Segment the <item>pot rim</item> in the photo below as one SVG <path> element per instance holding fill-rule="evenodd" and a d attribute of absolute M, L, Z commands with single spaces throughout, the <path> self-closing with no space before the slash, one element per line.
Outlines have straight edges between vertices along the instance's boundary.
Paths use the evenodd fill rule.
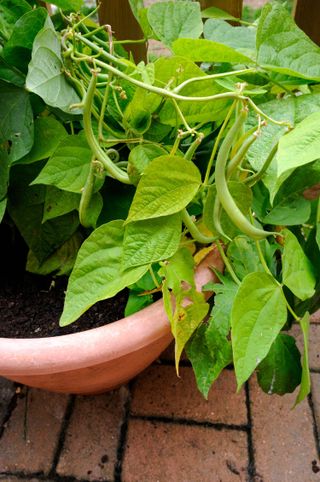
<path fill-rule="evenodd" d="M 164 309 L 163 300 L 161 299 L 151 305 L 129 316 L 100 327 L 76 333 L 53 337 L 16 339 L 12 338 L 0 338 L 0 352 L 2 356 L 0 362 L 0 373 L 4 376 L 46 374 L 69 371 L 97 365 L 116 358 L 120 358 L 131 352 L 137 351 L 161 338 L 170 336 L 170 324 Z M 195 276 L 197 289 L 201 289 L 209 281 L 215 278 L 214 272 L 209 268 L 213 266 L 222 271 L 223 263 L 215 246 L 210 253 L 197 267 Z"/>

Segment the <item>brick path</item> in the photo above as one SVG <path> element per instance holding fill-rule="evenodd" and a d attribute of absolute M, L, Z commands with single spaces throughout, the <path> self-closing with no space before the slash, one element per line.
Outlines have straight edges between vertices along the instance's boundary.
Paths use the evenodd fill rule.
<path fill-rule="evenodd" d="M 176 377 L 173 362 L 172 349 L 168 349 L 157 362 L 127 386 L 113 392 L 93 397 L 59 395 L 37 390 L 14 386 L 10 381 L 0 380 L 0 480 L 8 482 L 27 480 L 34 482 L 42 481 L 73 482 L 79 481 L 130 482 L 229 482 L 238 481 L 265 482 L 320 482 L 319 444 L 320 420 L 320 323 L 311 325 L 311 360 L 313 394 L 296 409 L 291 411 L 294 395 L 283 397 L 264 395 L 258 388 L 254 378 L 236 395 L 233 370 L 226 370 L 212 390 L 208 401 L 204 401 L 196 389 L 192 372 L 188 362 L 183 361 L 180 380 Z"/>

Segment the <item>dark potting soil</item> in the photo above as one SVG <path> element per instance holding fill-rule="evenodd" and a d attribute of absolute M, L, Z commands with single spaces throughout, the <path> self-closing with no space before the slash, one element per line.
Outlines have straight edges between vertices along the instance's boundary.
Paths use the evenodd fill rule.
<path fill-rule="evenodd" d="M 74 323 L 66 327 L 59 327 L 59 319 L 63 309 L 64 295 L 67 284 L 67 278 L 62 278 L 42 277 L 25 273 L 17 284 L 0 281 L 0 337 L 11 338 L 33 338 L 50 337 L 79 332 L 99 327 L 122 318 L 124 315 L 124 311 L 128 296 L 126 289 L 112 299 L 101 301 L 92 307 Z"/>

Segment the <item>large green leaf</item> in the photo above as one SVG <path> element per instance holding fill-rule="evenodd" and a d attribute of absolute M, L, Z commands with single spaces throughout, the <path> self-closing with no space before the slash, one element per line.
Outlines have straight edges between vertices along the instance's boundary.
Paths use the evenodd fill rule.
<path fill-rule="evenodd" d="M 14 25 L 19 18 L 27 12 L 31 10 L 31 7 L 26 0 L 1 0 L 0 7 L 0 35 L 6 40 L 8 40 L 10 36 L 13 29 Z"/>
<path fill-rule="evenodd" d="M 265 393 L 283 395 L 287 393 L 292 393 L 301 382 L 301 378 L 302 370 L 300 358 L 300 353 L 296 345 L 295 339 L 288 335 L 280 333 L 273 343 L 268 354 L 258 367 L 257 372 L 259 385 Z"/>
<path fill-rule="evenodd" d="M 152 161 L 147 167 L 138 185 L 129 213 L 127 222 L 137 221 L 165 216 L 179 212 L 189 204 L 196 193 L 201 183 L 201 176 L 199 171 L 193 163 L 180 157 L 167 155 L 169 156 L 162 156 Z"/>
<path fill-rule="evenodd" d="M 74 135 L 63 139 L 38 176 L 33 182 L 33 184 L 41 184 L 52 185 L 60 189 L 76 193 L 81 193 L 89 174 L 92 153 L 88 145 L 84 136 Z"/>
<path fill-rule="evenodd" d="M 231 318 L 233 355 L 237 380 L 239 388 L 248 379 L 255 369 L 267 355 L 272 344 L 286 322 L 287 316 L 286 300 L 281 287 L 269 274 L 263 273 L 251 273 L 244 278 L 235 298 Z"/>
<path fill-rule="evenodd" d="M 101 226 L 92 233 L 86 240 L 80 248 L 76 262 L 68 283 L 68 289 L 66 295 L 64 309 L 60 321 L 60 326 L 65 326 L 71 323 L 77 319 L 90 307 L 98 301 L 112 297 L 123 289 L 139 280 L 148 269 L 148 266 L 140 267 L 136 267 L 123 272 L 121 266 L 124 232 L 123 221 L 117 220 Z"/>
<path fill-rule="evenodd" d="M 279 176 L 286 171 L 306 164 L 316 160 L 320 157 L 320 110 L 310 115 L 299 124 L 289 133 L 280 139 L 277 158 L 278 174 Z"/>
<path fill-rule="evenodd" d="M 46 188 L 45 201 L 43 211 L 43 222 L 63 215 L 73 211 L 78 210 L 80 201 L 80 195 L 70 192 L 61 190 L 53 186 L 49 186 Z"/>
<path fill-rule="evenodd" d="M 220 19 L 211 19 L 206 22 L 204 28 L 204 38 L 228 46 L 248 57 L 254 60 L 256 53 L 256 28 L 252 27 L 242 27 L 244 26 L 236 27 L 232 26 L 228 23 Z"/>
<path fill-rule="evenodd" d="M 148 220 L 133 222 L 126 226 L 125 232 L 123 252 L 123 270 L 136 266 L 141 266 L 154 263 L 172 257 L 178 249 L 181 236 L 181 228 L 182 222 L 180 212 L 169 216 Z"/>
<path fill-rule="evenodd" d="M 230 261 L 235 272 L 240 279 L 242 279 L 250 273 L 255 272 L 263 272 L 264 268 L 261 263 L 255 244 L 254 240 L 242 235 L 240 235 L 233 239 L 228 246 L 227 254 Z"/>
<path fill-rule="evenodd" d="M 29 11 L 22 16 L 15 24 L 11 35 L 2 52 L 3 57 L 6 62 L 16 67 L 24 72 L 27 72 L 28 64 L 31 58 L 31 52 L 34 39 L 37 34 L 43 27 L 48 14 L 47 10 L 43 8 L 37 8 L 37 9 Z"/>
<path fill-rule="evenodd" d="M 166 151 L 160 146 L 156 144 L 140 144 L 132 149 L 129 154 L 128 165 L 127 171 L 131 181 L 135 184 L 138 184 L 141 176 L 148 165 L 152 160 L 162 155 L 166 155 Z"/>
<path fill-rule="evenodd" d="M 79 11 L 80 9 L 84 4 L 84 0 L 54 0 L 50 3 L 52 3 L 62 9 L 62 10 Z"/>
<path fill-rule="evenodd" d="M 3 58 L 0 58 L 0 79 L 13 85 L 19 87 L 23 87 L 25 83 L 25 76 L 17 69 L 12 66 L 11 66 L 5 62 Z"/>
<path fill-rule="evenodd" d="M 264 224 L 285 225 L 289 226 L 294 225 L 299 225 L 307 222 L 310 216 L 311 212 L 311 205 L 310 201 L 306 200 L 301 194 L 293 193 L 287 197 L 283 197 L 278 203 L 275 202 L 273 207 L 263 219 Z"/>
<path fill-rule="evenodd" d="M 190 359 L 195 375 L 198 388 L 207 400 L 209 391 L 213 383 L 218 377 L 223 369 L 232 362 L 232 352 L 231 345 L 224 339 L 222 343 L 219 333 L 215 334 L 214 346 L 215 350 L 211 345 L 210 347 L 206 336 L 207 328 L 205 324 L 201 324 L 196 331 L 186 347 L 186 351 L 189 359 Z"/>
<path fill-rule="evenodd" d="M 283 232 L 284 236 L 284 246 L 282 258 L 283 276 L 283 282 L 301 301 L 313 297 L 316 280 L 312 264 L 306 256 L 302 248 L 294 234 L 286 228 Z"/>
<path fill-rule="evenodd" d="M 259 65 L 266 69 L 292 76 L 320 81 L 320 48 L 310 40 L 306 34 L 296 26 L 291 16 L 281 4 L 277 3 L 265 5 L 258 24 L 257 41 L 257 48 L 258 52 L 257 61 Z"/>
<path fill-rule="evenodd" d="M 0 83 L 0 102 L 2 114 L 0 118 L 0 144 L 10 143 L 9 156 L 10 162 L 14 162 L 28 153 L 32 147 L 34 130 L 33 116 L 30 101 L 29 94 L 24 90 L 9 84 L 4 83 Z"/>
<path fill-rule="evenodd" d="M 148 10 L 148 20 L 153 30 L 157 36 L 165 45 L 170 46 L 173 41 L 179 38 L 198 38 L 202 33 L 203 27 L 199 2 L 195 3 L 185 1 L 181 1 L 180 0 L 173 2 L 163 2 L 152 4 Z"/>
<path fill-rule="evenodd" d="M 306 396 L 310 393 L 311 388 L 311 384 L 309 366 L 309 334 L 310 320 L 310 316 L 307 311 L 300 321 L 300 325 L 302 330 L 304 343 L 304 351 L 302 363 L 302 375 L 300 389 L 296 399 L 295 404 L 296 405 L 303 401 Z"/>
<path fill-rule="evenodd" d="M 232 306 L 239 286 L 231 279 L 226 276 L 218 275 L 221 279 L 221 283 L 208 283 L 205 288 L 214 291 L 214 305 L 211 312 L 208 330 L 208 335 L 212 331 L 216 331 L 223 337 L 227 337 L 230 331 L 231 315 Z"/>
<path fill-rule="evenodd" d="M 70 110 L 70 105 L 79 103 L 80 99 L 73 88 L 67 81 L 63 73 L 63 64 L 60 49 L 60 41 L 53 27 L 51 20 L 47 20 L 45 25 L 36 36 L 33 44 L 32 59 L 29 65 L 28 74 L 26 80 L 26 86 L 28 90 L 38 95 L 49 105 L 60 109 L 65 112 L 79 113 L 79 110 Z"/>
<path fill-rule="evenodd" d="M 215 42 L 207 39 L 187 39 L 181 38 L 174 41 L 172 47 L 175 54 L 179 56 L 184 57 L 195 62 L 213 62 L 232 63 L 239 64 L 243 63 L 247 64 L 254 63 L 251 59 L 245 55 L 231 47 L 222 43 Z"/>
<path fill-rule="evenodd" d="M 20 163 L 26 164 L 45 159 L 51 156 L 55 151 L 62 140 L 67 136 L 67 132 L 63 125 L 53 117 L 40 117 L 34 121 L 34 143 L 31 150 L 28 154 L 18 161 Z"/>

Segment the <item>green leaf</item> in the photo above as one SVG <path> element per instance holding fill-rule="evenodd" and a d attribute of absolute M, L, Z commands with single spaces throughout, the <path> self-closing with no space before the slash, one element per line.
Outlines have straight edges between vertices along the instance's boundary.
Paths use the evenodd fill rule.
<path fill-rule="evenodd" d="M 209 8 L 202 10 L 201 14 L 203 18 L 213 18 L 223 20 L 234 20 L 234 21 L 238 20 L 238 19 L 227 12 L 223 10 L 216 7 L 209 7 Z"/>
<path fill-rule="evenodd" d="M 19 159 L 28 153 L 32 147 L 34 130 L 33 117 L 30 101 L 29 94 L 24 90 L 9 84 L 0 83 L 0 102 L 2 113 L 0 120 L 0 144 L 10 143 L 9 155 L 9 159 L 11 163 Z"/>
<path fill-rule="evenodd" d="M 154 263 L 172 257 L 178 249 L 180 243 L 182 223 L 180 213 L 154 219 L 134 222 L 126 226 L 125 232 L 123 252 L 123 270 L 136 266 L 141 266 Z"/>
<path fill-rule="evenodd" d="M 277 158 L 278 174 L 279 176 L 286 171 L 309 163 L 319 158 L 320 148 L 320 112 L 319 111 L 310 115 L 299 124 L 289 133 L 280 139 Z"/>
<path fill-rule="evenodd" d="M 212 331 L 211 334 L 212 338 L 207 336 L 207 328 L 205 324 L 201 324 L 189 342 L 186 346 L 187 355 L 191 362 L 195 375 L 198 388 L 204 397 L 207 399 L 209 391 L 213 383 L 219 376 L 223 369 L 232 362 L 232 351 L 231 344 L 217 332 Z"/>
<path fill-rule="evenodd" d="M 7 204 L 7 198 L 5 198 L 0 201 L 0 223 L 1 223 L 5 213 Z"/>
<path fill-rule="evenodd" d="M 150 163 L 147 167 L 138 185 L 128 216 L 127 222 L 137 221 L 165 216 L 179 212 L 189 204 L 195 195 L 201 183 L 201 176 L 197 167 L 191 162 L 180 157 L 166 155 L 168 156 L 161 156 Z"/>
<path fill-rule="evenodd" d="M 223 44 L 205 39 L 187 39 L 181 38 L 174 41 L 172 45 L 173 50 L 176 55 L 186 58 L 195 62 L 216 62 L 242 64 L 240 63 L 249 64 L 254 63 L 250 58 L 237 51 L 233 48 Z"/>
<path fill-rule="evenodd" d="M 76 11 L 80 11 L 81 8 L 84 4 L 84 0 L 54 0 L 50 3 L 52 3 L 57 6 L 63 10 Z"/>
<path fill-rule="evenodd" d="M 142 295 L 134 291 L 130 291 L 124 314 L 126 317 L 139 311 L 149 305 L 153 303 L 153 299 L 152 295 Z"/>
<path fill-rule="evenodd" d="M 311 384 L 309 366 L 309 334 L 310 320 L 310 316 L 307 311 L 300 321 L 300 326 L 302 330 L 303 334 L 304 344 L 304 352 L 302 362 L 302 373 L 300 389 L 295 402 L 295 406 L 304 400 L 306 396 L 310 393 L 311 388 Z"/>
<path fill-rule="evenodd" d="M 60 41 L 56 33 L 51 21 L 46 21 L 45 27 L 36 35 L 33 45 L 32 56 L 26 80 L 26 86 L 28 90 L 40 96 L 47 105 L 58 108 L 67 113 L 79 113 L 79 110 L 70 110 L 70 105 L 79 103 L 80 99 L 73 88 L 67 81 L 63 73 L 64 68 L 60 50 Z"/>
<path fill-rule="evenodd" d="M 39 184 L 52 185 L 60 189 L 76 193 L 80 193 L 88 177 L 92 155 L 91 151 L 84 136 L 78 135 L 73 135 L 63 139 L 38 176 L 31 184 Z"/>
<path fill-rule="evenodd" d="M 256 28 L 254 27 L 232 26 L 223 20 L 213 19 L 206 22 L 204 28 L 204 38 L 218 43 L 223 44 L 248 57 L 254 59 L 256 55 Z"/>
<path fill-rule="evenodd" d="M 159 271 L 159 275 L 165 277 L 168 287 L 173 290 L 173 293 L 177 296 L 180 294 L 183 281 L 189 284 L 191 288 L 195 288 L 194 275 L 194 260 L 191 253 L 187 248 L 183 247 L 176 252 Z"/>
<path fill-rule="evenodd" d="M 265 5 L 262 11 L 258 26 L 257 37 L 257 48 L 258 52 L 257 61 L 259 65 L 265 69 L 304 79 L 320 81 L 320 48 L 310 40 L 308 36 L 301 30 L 297 26 L 291 16 L 281 4 L 277 3 Z"/>
<path fill-rule="evenodd" d="M 43 28 L 45 21 L 48 16 L 47 10 L 43 8 L 37 8 L 37 9 L 29 11 L 22 16 L 15 24 L 11 35 L 2 52 L 2 56 L 7 63 L 16 67 L 23 72 L 27 72 L 28 64 L 31 58 L 31 52 L 34 40 L 39 30 Z"/>
<path fill-rule="evenodd" d="M 6 40 L 8 40 L 10 36 L 13 29 L 14 25 L 19 18 L 27 12 L 31 10 L 31 6 L 24 0 L 1 0 L 0 7 L 0 35 Z"/>
<path fill-rule="evenodd" d="M 255 369 L 267 355 L 272 344 L 283 327 L 287 318 L 287 313 L 286 300 L 281 288 L 271 275 L 264 273 L 251 273 L 244 278 L 235 298 L 231 318 L 233 354 L 238 388 L 248 379 Z"/>
<path fill-rule="evenodd" d="M 260 386 L 265 393 L 283 395 L 287 393 L 292 393 L 300 383 L 301 379 L 302 370 L 300 358 L 300 353 L 296 345 L 295 339 L 288 335 L 280 333 L 273 343 L 267 356 L 260 364 L 257 369 L 258 382 Z"/>
<path fill-rule="evenodd" d="M 303 196 L 299 194 L 294 193 L 280 200 L 280 202 L 275 204 L 271 209 L 267 215 L 262 219 L 263 223 L 267 224 L 280 225 L 286 225 L 288 226 L 299 225 L 307 222 L 310 217 L 311 211 L 311 205 L 310 201 L 306 200 Z"/>
<path fill-rule="evenodd" d="M 83 240 L 82 236 L 79 232 L 75 232 L 73 236 L 45 260 L 41 264 L 31 250 L 29 251 L 27 260 L 26 271 L 40 275 L 47 275 L 53 273 L 59 276 L 69 275 L 74 265 L 77 255 L 79 249 Z"/>
<path fill-rule="evenodd" d="M 222 337 L 227 337 L 230 331 L 231 316 L 231 312 L 235 296 L 238 290 L 238 285 L 233 280 L 226 276 L 218 275 L 221 279 L 221 283 L 210 283 L 205 286 L 206 289 L 209 289 L 214 292 L 214 305 L 211 312 L 210 319 L 211 320 L 208 329 L 209 335 L 212 330 L 218 332 Z"/>
<path fill-rule="evenodd" d="M 31 150 L 28 154 L 18 161 L 19 164 L 27 164 L 48 158 L 53 154 L 62 140 L 67 136 L 67 132 L 63 125 L 53 117 L 38 117 L 34 123 L 34 143 Z"/>
<path fill-rule="evenodd" d="M 137 20 L 139 21 L 139 11 L 144 8 L 144 1 L 142 0 L 129 0 L 129 3 L 132 11 Z"/>
<path fill-rule="evenodd" d="M 10 162 L 8 154 L 5 149 L 4 149 L 0 147 L 0 200 L 2 200 L 6 196 L 9 183 Z"/>
<path fill-rule="evenodd" d="M 148 266 L 132 268 L 123 273 L 121 265 L 124 232 L 123 221 L 117 220 L 101 226 L 94 231 L 85 241 L 80 248 L 74 268 L 69 279 L 68 289 L 66 295 L 64 309 L 60 321 L 60 326 L 65 326 L 71 323 L 77 319 L 89 308 L 98 301 L 112 297 L 123 289 L 139 280 L 148 269 Z"/>
<path fill-rule="evenodd" d="M 186 1 L 178 1 L 172 2 L 166 2 L 156 3 L 150 6 L 148 10 L 148 20 L 153 30 L 156 34 L 159 40 L 169 47 L 174 40 L 185 37 L 188 38 L 197 38 L 202 34 L 203 28 L 199 3 L 194 3 Z"/>
<path fill-rule="evenodd" d="M 257 272 L 264 272 L 264 268 L 261 263 L 255 244 L 254 240 L 242 235 L 240 235 L 233 239 L 228 246 L 227 255 L 237 276 L 241 279 L 246 278 L 244 277 L 250 273 Z"/>
<path fill-rule="evenodd" d="M 74 210 L 78 210 L 80 201 L 80 195 L 66 191 L 61 190 L 53 186 L 48 186 L 46 189 L 45 201 L 43 211 L 43 222 L 63 215 L 73 211 Z"/>
<path fill-rule="evenodd" d="M 25 83 L 25 76 L 17 69 L 7 64 L 3 59 L 4 58 L 0 58 L 0 79 L 13 85 L 19 87 L 23 87 Z"/>
<path fill-rule="evenodd" d="M 284 247 L 282 256 L 283 282 L 299 299 L 304 300 L 313 297 L 316 281 L 313 268 L 311 263 L 305 254 L 297 239 L 293 233 L 287 229 L 283 230 L 284 238 Z"/>
<path fill-rule="evenodd" d="M 127 171 L 131 181 L 137 186 L 141 176 L 144 172 L 149 163 L 154 159 L 158 157 L 166 154 L 166 151 L 160 146 L 156 144 L 142 144 L 133 148 L 129 155 Z"/>

